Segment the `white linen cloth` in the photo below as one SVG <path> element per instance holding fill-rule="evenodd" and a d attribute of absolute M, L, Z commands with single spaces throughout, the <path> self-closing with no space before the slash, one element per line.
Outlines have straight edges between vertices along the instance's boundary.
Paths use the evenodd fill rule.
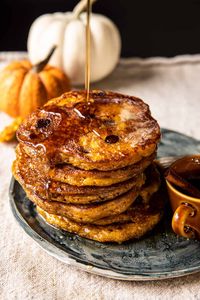
<path fill-rule="evenodd" d="M 63 263 L 50 256 L 43 250 L 18 226 L 10 210 L 8 198 L 8 189 L 11 176 L 11 165 L 14 158 L 14 144 L 0 144 L 0 299 L 4 300 L 21 299 L 53 300 L 72 299 L 76 300 L 105 299 L 125 300 L 134 299 L 141 300 L 148 299 L 200 299 L 199 285 L 200 279 L 200 273 L 180 278 L 149 282 L 123 282 L 86 273 Z M 129 59 L 122 59 L 114 72 L 107 78 L 93 85 L 96 88 L 112 90 L 141 97 L 150 105 L 152 113 L 161 126 L 187 134 L 200 140 L 200 55 L 187 56 L 171 58 Z M 0 53 L 0 68 L 6 65 L 9 61 L 25 57 L 26 53 L 5 53 Z M 0 112 L 0 129 L 10 122 L 10 118 L 4 114 Z"/>

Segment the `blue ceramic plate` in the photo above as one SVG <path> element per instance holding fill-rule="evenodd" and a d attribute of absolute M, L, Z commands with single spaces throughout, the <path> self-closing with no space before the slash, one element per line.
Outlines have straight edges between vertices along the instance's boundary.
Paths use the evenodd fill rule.
<path fill-rule="evenodd" d="M 51 255 L 64 262 L 73 265 L 88 272 L 116 279 L 127 280 L 154 280 L 181 276 L 200 271 L 200 242 L 193 240 L 189 240 L 175 235 L 170 228 L 170 213 L 168 208 L 161 223 L 150 233 L 140 240 L 133 241 L 118 245 L 109 243 L 105 244 L 82 238 L 74 234 L 71 234 L 55 228 L 47 224 L 36 212 L 33 204 L 29 201 L 20 185 L 12 178 L 10 188 L 10 201 L 12 210 L 15 217 L 18 222 L 28 235 L 32 237 L 39 245 Z M 200 142 L 190 137 L 171 131 L 162 129 L 162 141 L 159 146 L 158 153 L 158 157 L 191 154 L 200 152 Z"/>

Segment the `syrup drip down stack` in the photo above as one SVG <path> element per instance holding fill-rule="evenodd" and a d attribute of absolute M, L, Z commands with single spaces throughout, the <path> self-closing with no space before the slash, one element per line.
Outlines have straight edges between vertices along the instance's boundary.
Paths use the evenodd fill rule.
<path fill-rule="evenodd" d="M 33 113 L 23 122 L 18 131 L 17 136 L 19 143 L 16 150 L 16 159 L 13 164 L 13 174 L 25 191 L 29 199 L 36 204 L 38 212 L 49 224 L 80 236 L 102 242 L 116 242 L 120 243 L 133 238 L 139 238 L 149 231 L 160 221 L 163 211 L 163 201 L 158 195 L 160 183 L 160 176 L 153 162 L 156 155 L 157 144 L 160 138 L 160 130 L 156 121 L 152 117 L 148 105 L 138 98 L 111 92 L 93 91 L 89 92 L 89 101 L 85 102 L 86 96 L 86 91 L 73 91 L 64 94 L 60 97 L 51 100 L 44 106 Z"/>

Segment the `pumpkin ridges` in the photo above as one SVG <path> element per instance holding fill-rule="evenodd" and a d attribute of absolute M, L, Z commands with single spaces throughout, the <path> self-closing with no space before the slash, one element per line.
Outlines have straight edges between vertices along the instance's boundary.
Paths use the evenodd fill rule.
<path fill-rule="evenodd" d="M 13 117 L 17 117 L 19 115 L 18 102 L 18 97 L 20 93 L 21 87 L 23 83 L 24 77 L 26 76 L 27 70 L 23 68 L 15 70 L 4 69 L 0 75 L 0 92 L 1 96 L 0 101 L 0 110 L 1 110 L 7 113 Z"/>
<path fill-rule="evenodd" d="M 18 101 L 20 110 L 20 115 L 23 118 L 36 109 L 40 106 L 42 106 L 47 100 L 47 92 L 44 86 L 37 73 L 35 73 L 30 70 L 26 75 L 24 79 L 24 81 L 22 85 L 21 90 Z"/>
<path fill-rule="evenodd" d="M 10 63 L 10 64 L 6 66 L 4 70 L 11 71 L 21 69 L 25 69 L 27 71 L 29 70 L 31 66 L 30 62 L 26 61 L 28 60 L 24 60 L 22 61 L 14 61 Z"/>
<path fill-rule="evenodd" d="M 38 17 L 37 21 L 33 29 L 31 25 L 30 31 L 31 33 L 31 41 L 30 39 L 30 35 L 28 36 L 27 45 L 29 56 L 30 62 L 31 60 L 34 64 L 41 60 L 43 57 L 43 55 L 38 59 L 37 55 L 33 55 L 39 51 L 40 51 L 40 43 L 41 45 L 40 39 L 42 39 L 42 37 L 44 29 L 48 27 L 51 22 L 52 18 L 53 17 L 49 14 L 47 15 L 46 13 L 45 18 L 43 15 L 42 18 L 42 22 L 44 26 L 42 31 L 41 28 L 40 23 L 41 17 Z M 29 53 L 30 43 L 33 50 L 34 49 L 33 53 Z M 38 41 L 37 35 L 38 37 L 38 33 L 40 33 L 40 37 Z"/>
<path fill-rule="evenodd" d="M 21 63 L 23 66 L 24 67 L 28 69 L 29 70 L 32 66 L 31 62 L 27 60 L 22 60 Z"/>
<path fill-rule="evenodd" d="M 28 47 L 29 57 L 35 62 L 41 60 L 50 48 L 56 44 L 57 48 L 50 61 L 51 64 L 60 68 L 68 74 L 74 84 L 84 84 L 85 74 L 84 70 L 85 64 L 85 35 L 86 13 L 81 13 L 87 2 L 86 0 L 81 0 L 80 2 L 72 12 L 60 13 L 62 12 L 41 16 L 34 21 L 29 32 L 28 39 Z M 115 24 L 108 18 L 100 14 L 92 13 L 90 26 L 91 38 L 94 42 L 91 46 L 91 62 L 95 61 L 96 62 L 91 64 L 91 82 L 94 82 L 103 78 L 113 71 L 120 57 L 121 43 L 120 33 Z M 95 1 L 91 0 L 91 4 Z"/>
<path fill-rule="evenodd" d="M 19 116 L 23 118 L 25 117 L 34 110 L 39 107 L 46 103 L 48 99 L 52 97 L 56 97 L 69 89 L 70 85 L 68 80 L 65 74 L 60 70 L 58 70 L 60 80 L 64 80 L 62 84 L 57 77 L 50 73 L 48 74 L 49 70 L 54 69 L 50 66 L 44 67 L 44 71 L 39 72 L 39 73 L 34 70 L 30 62 L 26 60 L 23 61 L 15 61 L 10 63 L 5 69 L 0 72 L 0 110 L 7 113 L 13 117 L 17 117 Z"/>
<path fill-rule="evenodd" d="M 63 93 L 63 89 L 62 86 L 54 76 L 47 71 L 43 70 L 45 71 L 40 72 L 39 76 L 41 80 L 42 81 L 47 93 L 48 97 L 47 101 L 48 100 L 56 97 L 56 95 L 61 94 Z"/>
<path fill-rule="evenodd" d="M 47 64 L 44 69 L 44 71 L 48 71 L 52 69 L 54 69 L 54 67 L 48 64 Z"/>
<path fill-rule="evenodd" d="M 70 82 L 68 78 L 69 77 L 66 77 L 64 73 L 59 71 L 59 69 L 53 67 L 51 68 L 50 68 L 48 72 L 57 79 L 60 84 L 61 84 L 63 92 L 69 91 L 70 89 Z"/>

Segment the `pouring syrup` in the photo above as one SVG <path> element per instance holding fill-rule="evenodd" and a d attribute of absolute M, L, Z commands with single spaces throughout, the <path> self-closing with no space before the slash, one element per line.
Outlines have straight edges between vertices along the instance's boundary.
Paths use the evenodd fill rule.
<path fill-rule="evenodd" d="M 86 101 L 89 102 L 90 83 L 91 62 L 91 40 L 90 25 L 91 7 L 91 0 L 87 0 L 87 7 L 86 11 L 87 15 L 86 24 L 86 56 L 85 73 L 85 83 L 86 97 Z"/>

